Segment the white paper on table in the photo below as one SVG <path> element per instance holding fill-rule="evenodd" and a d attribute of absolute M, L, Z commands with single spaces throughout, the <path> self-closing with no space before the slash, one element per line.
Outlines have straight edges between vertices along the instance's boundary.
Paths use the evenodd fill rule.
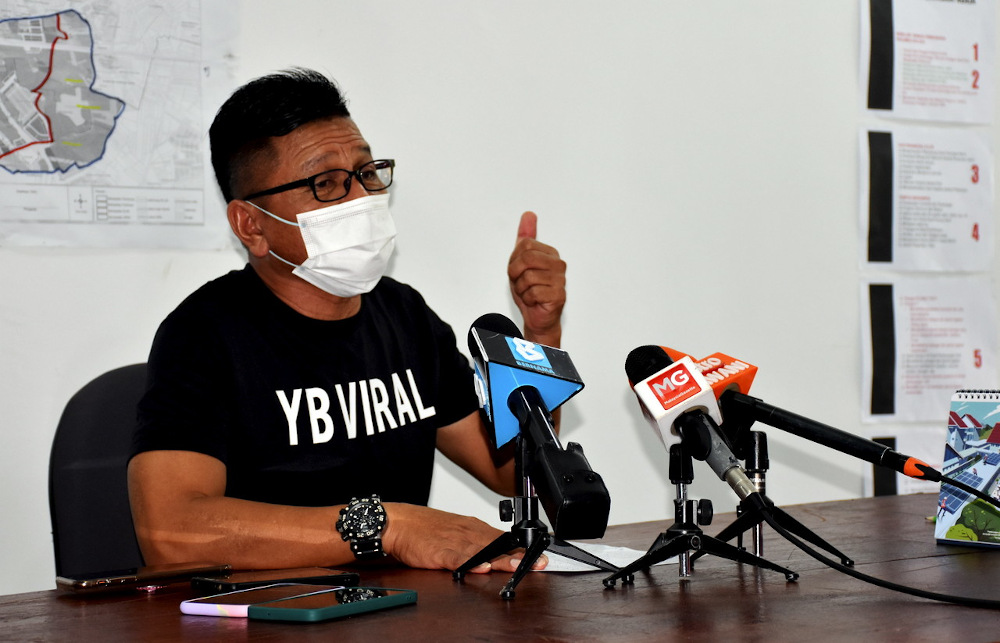
<path fill-rule="evenodd" d="M 625 567 L 645 555 L 646 552 L 629 548 L 591 543 L 569 542 L 573 545 L 617 567 Z M 581 572 L 600 571 L 598 567 L 567 558 L 550 550 L 545 552 L 549 562 L 545 569 L 535 571 L 558 572 Z M 672 557 L 656 565 L 673 564 L 678 562 L 677 557 Z"/>

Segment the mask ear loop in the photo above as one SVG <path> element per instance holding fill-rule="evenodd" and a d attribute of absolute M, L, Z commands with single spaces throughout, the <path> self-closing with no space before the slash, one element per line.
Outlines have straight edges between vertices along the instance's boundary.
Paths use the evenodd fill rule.
<path fill-rule="evenodd" d="M 275 253 L 269 249 L 269 254 L 284 263 L 295 268 L 302 267 L 299 265 L 291 262 L 283 258 Z"/>
<path fill-rule="evenodd" d="M 257 205 L 250 201 L 244 201 L 269 216 L 283 223 L 301 228 L 301 223 L 289 221 L 278 216 Z M 300 266 L 281 257 L 269 249 L 269 254 L 284 263 L 295 268 L 299 268 Z"/>
<path fill-rule="evenodd" d="M 255 208 L 280 222 L 297 227 L 302 227 L 300 223 L 292 221 L 289 221 L 278 216 L 257 205 L 250 201 L 244 201 L 249 204 Z"/>

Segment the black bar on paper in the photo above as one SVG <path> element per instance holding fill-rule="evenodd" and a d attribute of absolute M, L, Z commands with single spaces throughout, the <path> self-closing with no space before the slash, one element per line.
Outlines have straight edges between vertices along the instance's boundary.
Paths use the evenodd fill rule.
<path fill-rule="evenodd" d="M 894 158 L 892 136 L 889 132 L 868 131 L 869 163 L 868 262 L 891 262 L 893 258 L 893 174 Z"/>
<path fill-rule="evenodd" d="M 878 496 L 895 495 L 898 493 L 897 484 L 897 476 L 896 471 L 886 467 L 873 465 L 873 495 Z M 896 450 L 896 439 L 893 437 L 877 437 L 872 440 L 883 445 L 894 451 Z"/>
<path fill-rule="evenodd" d="M 896 348 L 895 343 L 893 288 L 892 284 L 869 284 L 872 352 L 871 415 L 895 413 L 894 401 L 896 368 L 895 359 Z"/>
<path fill-rule="evenodd" d="M 871 33 L 869 71 L 868 104 L 869 109 L 878 109 L 891 110 L 893 106 L 894 28 L 893 23 L 892 0 L 870 0 L 870 23 Z"/>

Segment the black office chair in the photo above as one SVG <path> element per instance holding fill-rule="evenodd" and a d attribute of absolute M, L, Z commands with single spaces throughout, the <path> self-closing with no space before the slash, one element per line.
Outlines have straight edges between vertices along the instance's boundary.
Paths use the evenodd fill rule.
<path fill-rule="evenodd" d="M 118 368 L 101 375 L 80 389 L 67 403 L 57 428 L 50 457 L 49 476 L 49 500 L 57 575 L 124 569 L 141 566 L 143 562 L 134 531 L 128 497 L 126 469 L 136 417 L 136 406 L 145 389 L 146 365 L 141 363 Z"/>

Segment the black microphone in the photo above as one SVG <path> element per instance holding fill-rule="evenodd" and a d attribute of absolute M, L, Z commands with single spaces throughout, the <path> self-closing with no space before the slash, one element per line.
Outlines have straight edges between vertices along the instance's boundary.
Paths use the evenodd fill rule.
<path fill-rule="evenodd" d="M 942 480 L 942 474 L 923 461 L 897 452 L 884 445 L 779 408 L 736 390 L 727 390 L 719 396 L 719 403 L 724 417 L 743 423 L 758 421 L 879 466 L 887 467 L 913 478 L 937 482 Z"/>
<path fill-rule="evenodd" d="M 559 540 L 598 538 L 604 535 L 610 511 L 610 495 L 600 475 L 592 470 L 579 444 L 570 442 L 564 449 L 555 431 L 551 411 L 582 388 L 583 384 L 565 351 L 525 341 L 516 325 L 503 315 L 492 313 L 478 318 L 469 330 L 469 347 L 475 364 L 477 389 L 485 422 L 490 429 L 493 445 L 499 447 L 520 435 L 527 443 L 525 469 Z"/>
<path fill-rule="evenodd" d="M 672 434 L 680 435 L 685 448 L 694 459 L 706 461 L 719 478 L 729 484 L 741 500 L 756 492 L 756 487 L 746 474 L 729 446 L 720 435 L 718 422 L 721 418 L 714 391 L 689 356 L 675 362 L 662 347 L 649 345 L 635 348 L 626 359 L 625 370 L 645 416 L 666 446 Z"/>

